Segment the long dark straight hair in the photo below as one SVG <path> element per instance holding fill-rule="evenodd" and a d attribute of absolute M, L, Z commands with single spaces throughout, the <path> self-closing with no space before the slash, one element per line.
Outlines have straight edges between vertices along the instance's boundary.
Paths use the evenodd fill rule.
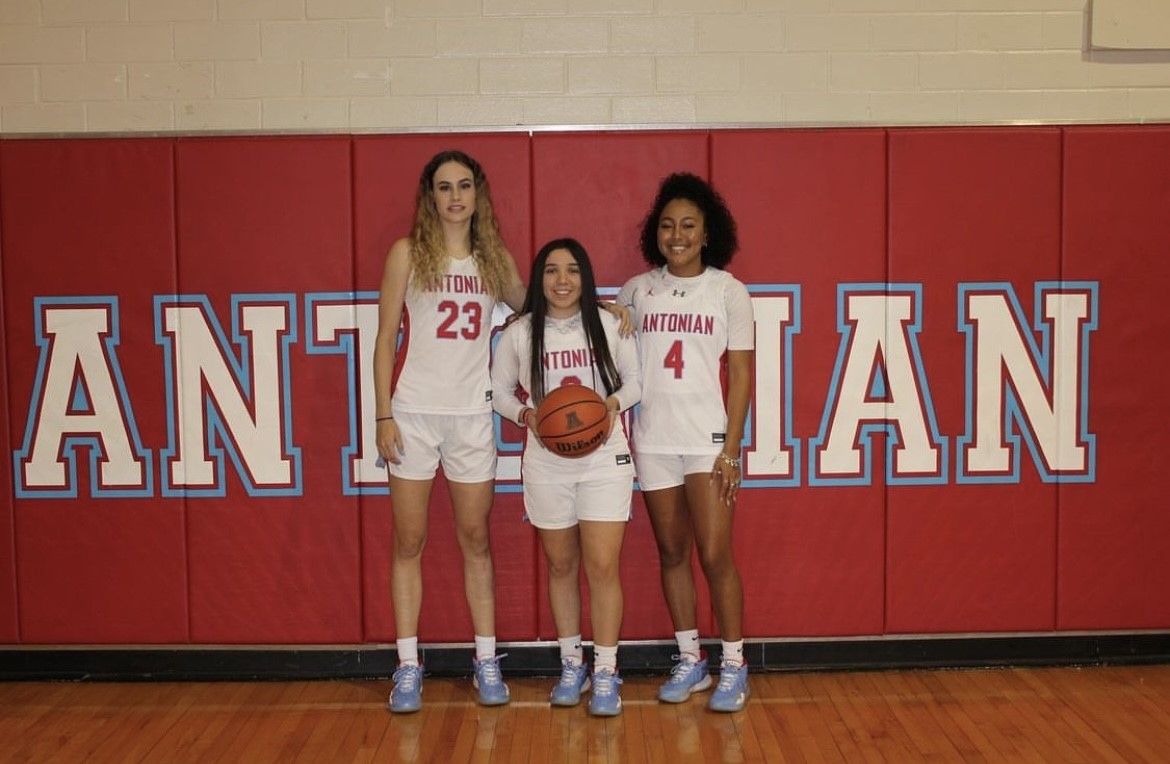
<path fill-rule="evenodd" d="M 573 238 L 559 238 L 549 242 L 542 247 L 533 262 L 522 312 L 530 314 L 531 340 L 530 377 L 532 389 L 528 391 L 534 405 L 539 405 L 546 393 L 546 380 L 543 360 L 545 347 L 544 337 L 548 306 L 543 287 L 544 272 L 549 255 L 554 251 L 563 249 L 570 253 L 578 266 L 581 279 L 580 311 L 588 347 L 591 352 L 593 369 L 600 375 L 607 397 L 621 386 L 622 381 L 613 359 L 597 308 L 599 304 L 595 278 L 588 255 L 583 245 Z"/>

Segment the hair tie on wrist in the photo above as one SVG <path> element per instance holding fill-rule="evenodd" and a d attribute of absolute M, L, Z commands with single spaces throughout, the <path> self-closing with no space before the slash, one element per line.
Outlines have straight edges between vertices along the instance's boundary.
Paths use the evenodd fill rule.
<path fill-rule="evenodd" d="M 394 417 L 390 415 L 386 415 L 388 416 L 375 417 L 375 421 L 378 422 L 389 420 L 393 420 L 395 418 Z"/>

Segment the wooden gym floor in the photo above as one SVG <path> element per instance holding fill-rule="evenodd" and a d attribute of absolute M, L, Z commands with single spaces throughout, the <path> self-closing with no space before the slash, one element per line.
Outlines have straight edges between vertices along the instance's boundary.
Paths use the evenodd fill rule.
<path fill-rule="evenodd" d="M 546 701 L 553 679 L 508 679 L 513 698 L 509 706 L 488 709 L 476 705 L 469 679 L 426 678 L 421 713 L 394 717 L 383 708 L 390 682 L 364 681 L 158 683 L 0 682 L 0 762 L 541 762 L 922 762 L 1170 762 L 1170 665 L 1106 667 L 752 674 L 753 695 L 745 712 L 732 715 L 712 714 L 705 709 L 706 692 L 679 706 L 658 703 L 654 696 L 661 677 L 627 676 L 623 688 L 624 714 L 614 719 L 590 719 L 584 706 L 552 710 Z"/>

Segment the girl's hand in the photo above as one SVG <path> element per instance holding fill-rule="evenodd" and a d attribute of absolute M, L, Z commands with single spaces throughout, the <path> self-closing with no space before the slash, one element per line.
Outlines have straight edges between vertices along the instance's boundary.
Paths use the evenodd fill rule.
<path fill-rule="evenodd" d="M 620 401 L 613 395 L 606 399 L 606 404 L 609 415 L 609 432 L 612 433 L 616 425 L 616 420 L 621 416 L 621 408 Z"/>
<path fill-rule="evenodd" d="M 632 337 L 635 333 L 635 327 L 633 323 L 632 314 L 631 310 L 626 306 L 619 305 L 613 302 L 603 302 L 602 307 L 620 319 L 618 331 L 621 337 Z"/>
<path fill-rule="evenodd" d="M 529 443 L 535 442 L 542 448 L 548 449 L 540 438 L 536 428 L 538 423 L 535 409 L 531 407 L 526 407 L 522 411 L 519 420 L 522 425 L 530 431 Z"/>
<path fill-rule="evenodd" d="M 390 418 L 383 418 L 377 421 L 376 443 L 380 459 L 384 462 L 400 464 L 400 455 L 404 453 L 404 447 L 400 432 L 394 419 Z"/>
<path fill-rule="evenodd" d="M 740 459 L 728 456 L 724 453 L 720 453 L 715 459 L 710 477 L 711 481 L 718 481 L 718 488 L 721 499 L 728 506 L 733 505 L 737 497 L 741 481 Z"/>

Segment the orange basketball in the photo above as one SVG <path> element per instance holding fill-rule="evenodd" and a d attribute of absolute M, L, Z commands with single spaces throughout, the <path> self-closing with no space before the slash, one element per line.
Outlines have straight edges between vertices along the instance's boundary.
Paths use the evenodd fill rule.
<path fill-rule="evenodd" d="M 537 433 L 545 447 L 555 454 L 571 458 L 581 457 L 593 452 L 608 439 L 610 428 L 610 415 L 604 400 L 596 391 L 578 384 L 569 384 L 554 389 L 547 394 L 537 409 Z"/>

